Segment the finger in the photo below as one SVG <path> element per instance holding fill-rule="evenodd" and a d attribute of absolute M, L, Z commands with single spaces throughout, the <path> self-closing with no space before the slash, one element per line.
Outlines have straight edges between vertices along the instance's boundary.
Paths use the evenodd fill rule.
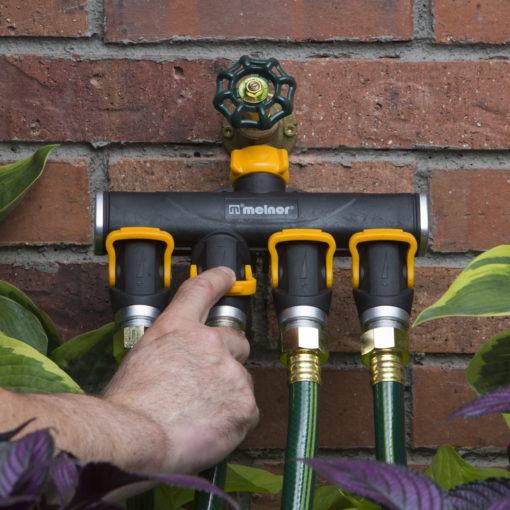
<path fill-rule="evenodd" d="M 196 277 L 185 281 L 178 290 L 173 299 L 157 321 L 161 322 L 171 318 L 173 325 L 179 325 L 199 322 L 204 323 L 212 306 L 227 292 L 228 292 L 235 282 L 235 275 L 233 271 L 226 267 L 218 267 L 205 271 Z"/>
<path fill-rule="evenodd" d="M 235 329 L 227 327 L 216 327 L 216 329 L 221 336 L 224 344 L 234 358 L 241 363 L 244 363 L 248 358 L 250 351 L 250 346 L 248 341 L 244 335 Z"/>

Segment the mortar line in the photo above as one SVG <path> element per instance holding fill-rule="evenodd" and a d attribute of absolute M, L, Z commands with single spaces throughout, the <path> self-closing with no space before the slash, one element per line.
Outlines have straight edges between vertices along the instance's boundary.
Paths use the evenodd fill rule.
<path fill-rule="evenodd" d="M 300 62 L 329 59 L 336 60 L 352 59 L 373 60 L 388 58 L 406 62 L 425 62 L 472 61 L 492 59 L 510 59 L 510 44 L 460 43 L 443 44 L 432 41 L 427 37 L 409 41 L 387 41 L 383 39 L 374 41 L 360 41 L 340 39 L 311 42 L 280 41 L 256 38 L 241 40 L 229 40 L 209 38 L 196 39 L 176 38 L 150 43 L 117 43 L 105 42 L 98 34 L 90 37 L 72 38 L 34 37 L 3 37 L 0 41 L 0 53 L 5 54 L 35 54 L 52 58 L 65 58 L 75 60 L 97 60 L 110 59 L 145 60 L 159 62 L 171 62 L 177 59 L 193 60 L 210 60 L 229 59 L 234 61 L 244 54 L 249 54 L 254 57 L 265 58 L 269 55 L 284 61 L 290 60 Z"/>

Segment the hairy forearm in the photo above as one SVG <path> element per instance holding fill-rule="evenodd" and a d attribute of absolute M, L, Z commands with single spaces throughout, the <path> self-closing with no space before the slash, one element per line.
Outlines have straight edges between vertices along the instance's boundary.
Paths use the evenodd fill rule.
<path fill-rule="evenodd" d="M 79 458 L 88 461 L 107 461 L 129 470 L 155 472 L 161 469 L 163 457 L 168 454 L 168 439 L 158 425 L 149 418 L 130 409 L 111 403 L 105 399 L 80 394 L 29 394 L 13 393 L 0 387 L 0 399 L 3 408 L 1 424 L 5 430 L 12 429 L 29 419 L 36 418 L 22 433 L 49 427 L 56 442 L 57 449 L 71 452 Z"/>

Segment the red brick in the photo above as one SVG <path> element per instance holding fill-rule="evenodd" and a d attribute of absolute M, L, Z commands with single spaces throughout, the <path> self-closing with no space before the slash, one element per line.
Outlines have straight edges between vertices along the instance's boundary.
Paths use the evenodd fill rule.
<path fill-rule="evenodd" d="M 508 243 L 507 228 L 510 217 L 510 202 L 507 197 L 510 192 L 510 170 L 477 169 L 465 170 L 458 170 L 437 170 L 432 172 L 431 177 L 433 225 L 433 250 L 445 252 L 452 252 L 470 250 L 485 250 L 500 244 Z"/>
<path fill-rule="evenodd" d="M 226 155 L 222 160 L 215 159 L 165 158 L 156 159 L 136 158 L 127 158 L 109 163 L 110 190 L 115 191 L 143 191 L 147 192 L 164 191 L 213 191 L 218 189 L 231 187 L 229 176 L 230 170 Z"/>
<path fill-rule="evenodd" d="M 323 382 L 320 393 L 319 446 L 329 448 L 370 447 L 374 445 L 373 432 L 373 418 L 371 390 L 369 382 L 368 371 L 363 369 L 345 370 L 335 370 L 327 367 L 323 372 Z M 254 381 L 256 398 L 261 412 L 261 420 L 258 426 L 244 442 L 241 448 L 285 448 L 288 411 L 288 392 L 286 378 L 286 368 L 250 368 Z"/>
<path fill-rule="evenodd" d="M 330 2 L 326 0 L 300 2 L 284 1 L 271 3 L 269 9 L 267 3 L 260 0 L 247 3 L 236 0 L 217 2 L 210 0 L 191 2 L 184 0 L 169 2 L 162 0 L 148 0 L 142 4 L 134 0 L 106 0 L 105 5 L 106 27 L 106 40 L 111 41 L 130 41 L 139 42 L 156 41 L 178 37 L 227 39 L 256 38 L 297 41 L 339 39 L 370 40 L 410 40 L 413 28 L 412 5 L 411 0 L 393 0 L 382 2 L 375 0 L 345 0 L 341 2 Z"/>
<path fill-rule="evenodd" d="M 413 433 L 413 447 L 437 447 L 446 442 L 454 447 L 479 448 L 491 446 L 501 448 L 506 448 L 509 437 L 508 429 L 501 415 L 490 415 L 482 418 L 466 420 L 462 418 L 457 418 L 443 422 L 451 413 L 462 405 L 474 399 L 476 395 L 469 387 L 465 379 L 465 371 L 451 367 L 427 366 L 429 367 L 415 367 L 413 376 L 414 410 Z"/>
<path fill-rule="evenodd" d="M 110 190 L 117 191 L 207 191 L 230 187 L 228 155 L 221 158 L 126 158 L 109 163 Z M 289 186 L 311 192 L 365 192 L 369 193 L 406 192 L 414 192 L 414 164 L 399 166 L 388 161 L 376 162 L 355 162 L 348 166 L 331 162 L 315 161 L 309 157 L 290 155 L 291 168 Z"/>
<path fill-rule="evenodd" d="M 0 5 L 0 36 L 35 36 L 70 37 L 83 35 L 88 30 L 86 0 L 31 0 L 27 2 L 20 2 L 16 0 L 4 0 Z"/>
<path fill-rule="evenodd" d="M 456 0 L 454 4 L 449 0 L 432 0 L 432 10 L 434 17 L 434 32 L 437 40 L 444 43 L 463 42 L 504 43 L 510 40 L 510 5 L 507 0 L 492 0 L 488 2 L 483 2 L 479 0 Z"/>
<path fill-rule="evenodd" d="M 89 263 L 74 263 L 70 264 L 54 263 L 40 264 L 33 262 L 23 265 L 0 265 L 0 278 L 18 287 L 30 297 L 40 309 L 46 312 L 56 325 L 62 337 L 66 340 L 84 332 L 97 328 L 113 320 L 108 294 L 107 271 L 107 264 Z"/>
<path fill-rule="evenodd" d="M 443 62 L 401 62 L 389 59 L 376 61 L 315 59 L 305 62 L 282 62 L 284 69 L 296 78 L 298 83 L 295 105 L 298 121 L 298 144 L 305 147 L 372 147 L 376 148 L 453 147 L 468 149 L 508 148 L 510 127 L 506 121 L 510 113 L 510 62 L 502 60 Z M 210 61 L 203 60 L 166 62 L 126 60 L 77 60 L 31 56 L 11 56 L 0 58 L 0 111 L 5 112 L 0 121 L 0 139 L 144 142 L 218 142 L 220 137 L 220 116 L 211 105 L 216 73 L 231 63 L 224 60 Z"/>
<path fill-rule="evenodd" d="M 86 160 L 75 160 L 71 161 L 53 161 L 48 163 L 41 177 L 29 191 L 21 203 L 0 226 L 0 245 L 17 245 L 30 244 L 34 245 L 64 243 L 77 244 L 89 244 L 91 239 L 88 180 L 88 166 Z"/>
<path fill-rule="evenodd" d="M 346 165 L 324 161 L 314 161 L 314 157 L 290 156 L 291 163 L 297 163 L 290 168 L 290 177 L 289 186 L 311 192 L 350 192 L 373 193 L 414 193 L 414 172 L 415 164 L 403 165 L 397 165 L 389 161 L 377 161 L 354 162 L 350 165 Z"/>

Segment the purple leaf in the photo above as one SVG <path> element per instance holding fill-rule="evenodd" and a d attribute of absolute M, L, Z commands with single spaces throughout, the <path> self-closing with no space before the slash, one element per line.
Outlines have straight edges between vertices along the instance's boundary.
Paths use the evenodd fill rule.
<path fill-rule="evenodd" d="M 508 510 L 509 507 L 510 509 L 510 497 L 502 499 L 501 500 L 495 503 L 494 503 L 485 509 L 486 510 Z"/>
<path fill-rule="evenodd" d="M 475 510 L 492 508 L 496 509 L 503 501 L 510 501 L 510 479 L 504 478 L 491 478 L 493 479 L 478 480 L 449 489 L 447 498 L 452 508 L 456 510 Z M 509 508 L 507 505 L 499 508 Z"/>
<path fill-rule="evenodd" d="M 9 497 L 0 499 L 0 508 L 5 508 L 9 510 L 31 510 L 38 503 L 40 498 L 35 496 L 13 496 Z"/>
<path fill-rule="evenodd" d="M 39 495 L 47 479 L 49 467 L 54 451 L 54 442 L 48 429 L 41 429 L 25 436 L 18 440 L 0 444 L 0 497 L 19 495 Z"/>
<path fill-rule="evenodd" d="M 51 474 L 55 485 L 63 503 L 68 502 L 71 497 L 78 482 L 78 474 L 79 476 L 77 461 L 71 455 L 66 452 L 60 452 L 53 460 L 51 464 Z"/>
<path fill-rule="evenodd" d="M 72 499 L 64 508 L 64 510 L 70 510 L 76 505 L 84 506 L 90 504 L 98 502 L 109 493 L 116 489 L 141 481 L 155 481 L 181 487 L 187 487 L 195 489 L 208 491 L 223 498 L 229 502 L 234 508 L 238 509 L 237 504 L 221 490 L 206 480 L 191 476 L 174 474 L 164 475 L 153 475 L 143 474 L 125 471 L 110 463 L 102 462 L 100 463 L 90 463 L 82 467 L 79 474 L 79 481 Z"/>
<path fill-rule="evenodd" d="M 308 459 L 303 460 L 330 482 L 357 495 L 361 496 L 381 505 L 389 510 L 445 510 L 449 508 L 447 501 L 447 494 L 436 482 L 424 475 L 401 466 L 387 464 L 374 461 L 331 459 Z"/>
<path fill-rule="evenodd" d="M 30 423 L 36 419 L 34 418 L 31 419 L 25 422 L 18 427 L 12 430 L 2 433 L 0 433 L 0 442 L 5 442 L 10 440 L 20 432 Z"/>
<path fill-rule="evenodd" d="M 510 411 L 510 386 L 506 386 L 479 397 L 458 409 L 446 419 L 449 419 L 461 416 L 465 418 L 470 418 L 479 417 L 490 413 Z"/>

